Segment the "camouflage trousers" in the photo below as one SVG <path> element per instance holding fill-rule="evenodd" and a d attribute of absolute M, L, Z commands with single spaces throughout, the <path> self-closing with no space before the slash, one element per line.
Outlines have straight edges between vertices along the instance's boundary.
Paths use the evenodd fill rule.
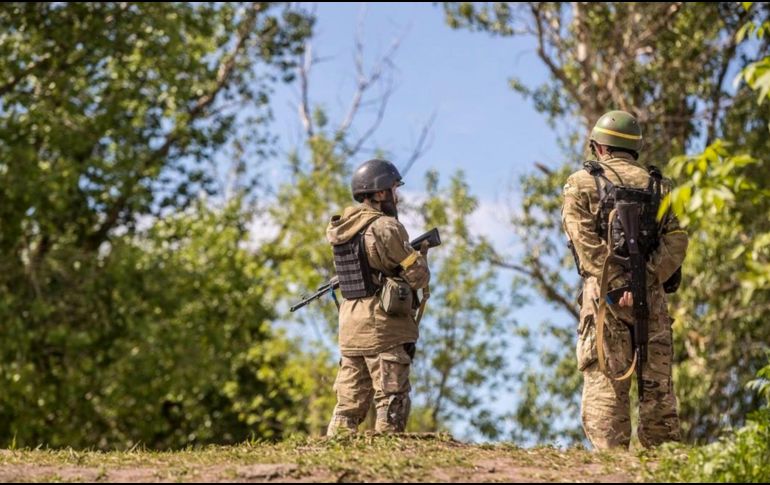
<path fill-rule="evenodd" d="M 408 344 L 404 346 L 397 346 L 379 354 L 368 356 L 342 356 L 338 373 L 334 384 L 337 400 L 333 415 L 327 430 L 328 437 L 343 429 L 354 433 L 358 426 L 365 418 L 373 398 L 376 411 L 375 432 L 404 432 L 411 405 L 409 394 L 410 389 L 409 374 L 415 344 Z"/>
<path fill-rule="evenodd" d="M 597 303 L 586 296 L 592 294 L 589 288 L 584 288 L 584 296 L 578 333 L 577 353 L 579 370 L 583 373 L 584 381 L 581 418 L 586 435 L 596 449 L 619 447 L 627 448 L 630 444 L 631 428 L 629 391 L 636 373 L 629 379 L 618 381 L 608 378 L 599 369 L 596 347 L 596 331 L 594 317 Z M 668 313 L 665 295 L 662 291 L 654 290 L 648 295 L 648 304 L 650 309 L 647 360 L 642 369 L 644 382 L 644 399 L 639 406 L 638 438 L 644 447 L 656 446 L 667 441 L 680 441 L 680 429 L 672 378 L 672 361 L 673 354 L 671 320 Z M 619 376 L 631 364 L 633 357 L 631 333 L 626 322 L 633 323 L 631 309 L 612 305 L 607 313 L 605 325 L 605 351 L 607 367 L 612 375 Z"/>

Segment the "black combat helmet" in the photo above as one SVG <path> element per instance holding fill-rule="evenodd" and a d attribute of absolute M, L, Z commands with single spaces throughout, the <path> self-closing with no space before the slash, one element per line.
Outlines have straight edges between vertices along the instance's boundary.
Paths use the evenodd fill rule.
<path fill-rule="evenodd" d="M 395 185 L 399 186 L 403 185 L 402 178 L 398 170 L 391 162 L 380 159 L 372 159 L 361 164 L 355 171 L 352 177 L 351 186 L 354 199 L 359 202 L 363 201 L 364 195 L 390 189 Z"/>

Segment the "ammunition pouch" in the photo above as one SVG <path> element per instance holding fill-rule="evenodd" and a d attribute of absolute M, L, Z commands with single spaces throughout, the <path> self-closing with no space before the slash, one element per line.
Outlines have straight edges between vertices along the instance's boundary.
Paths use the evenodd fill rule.
<path fill-rule="evenodd" d="M 407 316 L 413 311 L 415 298 L 413 290 L 406 281 L 398 277 L 387 277 L 379 293 L 381 309 L 387 314 L 393 316 Z"/>

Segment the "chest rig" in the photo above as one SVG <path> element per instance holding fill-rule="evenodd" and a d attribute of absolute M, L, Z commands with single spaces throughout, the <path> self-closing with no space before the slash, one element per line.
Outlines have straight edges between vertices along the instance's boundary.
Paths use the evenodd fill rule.
<path fill-rule="evenodd" d="M 339 280 L 339 287 L 343 297 L 348 300 L 358 299 L 373 296 L 377 291 L 379 287 L 375 282 L 374 276 L 379 276 L 379 272 L 372 269 L 369 264 L 364 241 L 364 233 L 375 219 L 360 230 L 356 235 L 346 242 L 333 246 L 333 251 L 335 270 Z"/>

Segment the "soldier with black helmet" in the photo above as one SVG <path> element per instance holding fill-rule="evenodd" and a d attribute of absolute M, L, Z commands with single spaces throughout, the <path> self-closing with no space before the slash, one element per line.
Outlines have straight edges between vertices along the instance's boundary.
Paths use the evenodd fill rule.
<path fill-rule="evenodd" d="M 373 398 L 376 410 L 375 430 L 382 432 L 404 432 L 410 408 L 409 372 L 418 336 L 416 311 L 419 306 L 417 290 L 427 288 L 430 276 L 426 259 L 427 246 L 416 252 L 410 245 L 407 232 L 398 219 L 398 187 L 403 185 L 399 171 L 390 161 L 374 159 L 361 164 L 353 174 L 351 185 L 353 197 L 359 204 L 346 208 L 342 214 L 333 217 L 327 229 L 327 239 L 333 247 L 335 266 L 343 299 L 339 310 L 339 342 L 341 355 L 340 366 L 334 387 L 338 400 L 326 434 L 333 435 L 343 430 L 354 432 L 365 417 Z"/>

